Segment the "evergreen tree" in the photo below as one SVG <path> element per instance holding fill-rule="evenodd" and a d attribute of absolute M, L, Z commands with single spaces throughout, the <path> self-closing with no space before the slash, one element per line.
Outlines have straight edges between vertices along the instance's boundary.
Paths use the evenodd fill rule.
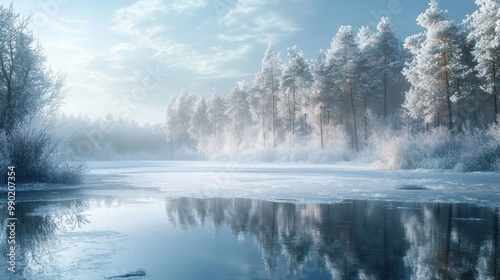
<path fill-rule="evenodd" d="M 374 77 L 379 77 L 382 82 L 377 85 L 380 85 L 383 98 L 383 115 L 385 119 L 388 114 L 388 99 L 394 99 L 398 93 L 397 90 L 397 86 L 402 83 L 403 78 L 401 72 L 404 66 L 404 58 L 402 42 L 397 37 L 393 26 L 389 19 L 383 16 L 377 26 L 377 32 L 373 37 L 370 50 L 374 52 L 370 56 L 374 64 L 372 69 L 375 73 L 379 73 Z"/>
<path fill-rule="evenodd" d="M 195 101 L 196 99 L 194 95 L 188 91 L 184 89 L 185 90 L 181 90 L 180 94 L 177 98 L 175 106 L 175 110 L 177 123 L 179 129 L 178 134 L 179 143 L 181 147 L 185 145 L 189 147 L 191 143 L 191 139 L 189 135 L 188 131 L 190 124 L 191 119 L 193 115 Z"/>
<path fill-rule="evenodd" d="M 462 59 L 462 51 L 460 43 L 459 29 L 453 21 L 448 19 L 448 11 L 439 9 L 438 4 L 435 0 L 431 0 L 428 9 L 417 17 L 417 23 L 426 29 L 422 35 L 411 36 L 407 40 L 404 45 L 413 53 L 413 59 L 404 68 L 403 73 L 413 87 L 406 93 L 405 107 L 409 112 L 411 116 L 417 118 L 422 116 L 427 124 L 436 121 L 439 125 L 442 111 L 446 112 L 448 128 L 453 130 L 452 105 L 453 96 L 456 92 L 452 85 L 466 69 Z"/>
<path fill-rule="evenodd" d="M 284 120 L 286 130 L 290 132 L 292 141 L 296 130 L 296 125 L 297 111 L 299 111 L 300 100 L 301 100 L 305 90 L 310 87 L 312 80 L 312 76 L 308 65 L 304 57 L 304 54 L 297 45 L 292 47 L 288 48 L 288 61 L 284 66 L 282 76 L 280 80 L 279 98 L 278 109 L 280 117 Z"/>
<path fill-rule="evenodd" d="M 469 34 L 469 38 L 475 41 L 476 46 L 474 53 L 477 64 L 476 68 L 478 76 L 483 82 L 481 89 L 493 96 L 493 104 L 495 119 L 497 119 L 498 113 L 498 91 L 500 80 L 500 1 L 496 0 L 476 0 L 479 9 L 472 14 L 468 20 L 470 24 L 471 30 Z"/>
<path fill-rule="evenodd" d="M 279 79 L 281 72 L 280 68 L 281 64 L 280 54 L 274 50 L 274 46 L 272 42 L 270 42 L 263 58 L 262 61 L 261 69 L 254 79 L 254 97 L 258 99 L 257 102 L 252 102 L 254 105 L 257 104 L 257 107 L 261 106 L 262 114 L 258 118 L 263 123 L 262 128 L 263 129 L 262 134 L 265 140 L 266 120 L 269 116 L 265 115 L 269 107 L 271 112 L 271 117 L 272 140 L 273 146 L 276 146 L 276 134 L 277 114 L 276 110 L 277 96 L 279 85 Z M 253 111 L 256 111 L 255 105 L 254 107 Z"/>
<path fill-rule="evenodd" d="M 206 142 L 207 138 L 211 133 L 211 126 L 208 120 L 207 106 L 206 101 L 204 97 L 200 97 L 196 102 L 188 131 L 188 132 L 191 137 L 196 143 L 198 151 L 203 151 L 206 147 Z"/>
<path fill-rule="evenodd" d="M 340 91 L 340 93 L 342 100 L 342 104 L 350 104 L 353 129 L 352 133 L 353 141 L 353 147 L 357 150 L 359 149 L 358 140 L 356 113 L 356 103 L 358 91 L 361 86 L 361 78 L 362 71 L 360 68 L 360 55 L 358 47 L 355 41 L 355 38 L 352 26 L 341 26 L 332 41 L 331 46 L 327 53 L 326 60 L 331 76 Z"/>
<path fill-rule="evenodd" d="M 170 153 L 170 158 L 172 161 L 173 157 L 174 140 L 176 137 L 178 129 L 178 123 L 176 118 L 177 116 L 176 115 L 175 106 L 177 102 L 177 96 L 170 96 L 167 103 L 166 116 L 166 141 L 169 145 Z"/>
<path fill-rule="evenodd" d="M 311 70 L 313 79 L 313 83 L 308 95 L 305 96 L 304 100 L 303 109 L 308 117 L 307 122 L 313 129 L 319 133 L 320 147 L 324 149 L 324 122 L 329 120 L 329 113 L 341 108 L 338 104 L 338 99 L 335 95 L 339 90 L 332 77 L 332 73 L 330 65 L 327 64 L 326 57 L 326 51 L 320 50 L 317 59 L 312 63 Z M 342 116 L 341 113 L 338 115 Z"/>
<path fill-rule="evenodd" d="M 379 72 L 377 60 L 378 59 L 374 43 L 375 34 L 372 34 L 368 28 L 362 26 L 358 33 L 358 41 L 359 55 L 357 64 L 357 68 L 359 72 L 359 78 L 358 95 L 363 99 L 364 119 L 364 137 L 366 142 L 368 138 L 368 99 L 374 100 L 374 97 L 380 95 L 379 90 L 381 82 L 378 78 L 380 72 Z"/>
<path fill-rule="evenodd" d="M 223 114 L 226 110 L 226 106 L 224 98 L 218 92 L 217 88 L 212 88 L 211 99 L 207 106 L 207 116 L 209 121 L 212 126 L 211 130 L 216 140 L 221 135 L 227 122 L 227 117 Z"/>
<path fill-rule="evenodd" d="M 233 135 L 238 143 L 235 144 L 239 145 L 241 140 L 242 134 L 251 122 L 251 118 L 249 109 L 248 96 L 248 89 L 244 81 L 236 83 L 237 84 L 228 96 L 227 103 L 227 108 L 225 113 L 229 118 L 231 122 L 232 126 Z"/>

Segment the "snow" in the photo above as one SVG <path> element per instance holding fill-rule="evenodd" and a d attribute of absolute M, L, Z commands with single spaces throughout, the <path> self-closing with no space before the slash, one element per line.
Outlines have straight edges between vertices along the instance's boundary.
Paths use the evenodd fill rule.
<path fill-rule="evenodd" d="M 134 196 L 138 190 L 144 192 L 145 196 L 152 191 L 164 197 L 232 197 L 281 201 L 285 200 L 300 203 L 322 203 L 337 202 L 346 199 L 366 199 L 402 201 L 466 203 L 494 206 L 500 205 L 500 173 L 488 172 L 460 173 L 448 171 L 414 170 L 393 171 L 372 169 L 368 164 L 360 163 L 326 164 L 291 163 L 257 163 L 211 162 L 192 161 L 188 162 L 166 161 L 110 161 L 106 162 L 89 162 L 91 172 L 90 179 L 94 175 L 102 176 L 101 185 L 111 183 L 125 186 L 134 187 Z"/>

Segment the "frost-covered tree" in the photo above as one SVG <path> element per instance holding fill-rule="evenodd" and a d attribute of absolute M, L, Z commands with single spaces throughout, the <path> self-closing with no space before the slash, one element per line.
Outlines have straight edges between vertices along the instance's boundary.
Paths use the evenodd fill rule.
<path fill-rule="evenodd" d="M 229 94 L 227 98 L 227 108 L 225 113 L 231 121 L 233 135 L 237 142 L 236 144 L 239 145 L 241 140 L 242 134 L 251 122 L 251 118 L 249 109 L 248 96 L 248 89 L 244 81 L 242 81 L 237 83 L 237 84 L 234 88 Z"/>
<path fill-rule="evenodd" d="M 83 172 L 83 164 L 75 159 L 68 147 L 65 139 L 54 126 L 59 106 L 62 100 L 64 91 L 64 80 L 63 75 L 54 73 L 46 66 L 46 60 L 41 46 L 35 39 L 29 27 L 30 23 L 30 18 L 24 18 L 14 12 L 12 4 L 8 9 L 0 4 L 0 157 L 0 168 L 6 170 L 6 164 L 16 166 L 16 181 L 69 183 L 79 181 Z M 0 183 L 6 179 L 5 175 L 0 177 Z"/>
<path fill-rule="evenodd" d="M 8 135 L 17 122 L 22 122 L 32 117 L 41 118 L 46 118 L 55 114 L 62 99 L 64 80 L 62 75 L 53 73 L 45 64 L 46 60 L 41 45 L 36 41 L 28 27 L 30 22 L 28 18 L 23 18 L 14 12 L 12 5 L 8 8 L 0 5 L 0 130 L 4 129 Z"/>
<path fill-rule="evenodd" d="M 277 113 L 276 111 L 277 95 L 279 87 L 279 79 L 281 72 L 281 61 L 280 54 L 274 50 L 274 46 L 272 42 L 270 42 L 262 60 L 261 69 L 257 74 L 254 80 L 254 98 L 257 98 L 256 102 L 252 102 L 253 112 L 259 111 L 259 106 L 262 113 L 258 118 L 259 122 L 263 123 L 262 127 L 263 131 L 261 132 L 265 140 L 266 120 L 271 117 L 272 140 L 273 146 L 276 146 L 276 135 Z M 269 107 L 272 115 L 270 116 L 265 115 Z"/>
<path fill-rule="evenodd" d="M 290 132 L 292 139 L 295 133 L 297 113 L 305 92 L 311 85 L 312 81 L 312 76 L 307 62 L 304 57 L 304 53 L 296 45 L 288 48 L 288 61 L 284 66 L 280 83 L 278 109 L 280 117 L 284 120 L 286 130 Z"/>
<path fill-rule="evenodd" d="M 484 93 L 480 88 L 480 81 L 477 70 L 477 61 L 475 60 L 474 53 L 475 41 L 468 38 L 469 34 L 467 27 L 467 21 L 464 21 L 459 27 L 459 46 L 461 54 L 460 58 L 462 67 L 460 72 L 458 70 L 456 78 L 452 85 L 454 89 L 454 94 L 452 97 L 452 102 L 456 103 L 456 122 L 457 127 L 461 126 L 465 120 L 469 120 L 477 118 L 480 100 Z M 478 106 L 467 106 L 472 103 L 473 104 L 478 104 Z"/>
<path fill-rule="evenodd" d="M 211 126 L 209 120 L 208 121 L 207 105 L 206 101 L 204 97 L 200 97 L 196 102 L 194 108 L 193 115 L 190 121 L 189 125 L 188 132 L 192 139 L 196 142 L 197 148 L 199 151 L 203 151 L 206 147 L 206 142 L 207 138 L 211 133 Z"/>
<path fill-rule="evenodd" d="M 267 146 L 268 140 L 269 139 L 268 135 L 269 127 L 272 127 L 272 110 L 271 99 L 267 95 L 265 89 L 258 86 L 254 79 L 254 83 L 248 90 L 248 96 L 249 108 L 253 122 L 257 125 L 258 129 L 258 142 L 262 143 L 262 146 Z"/>
<path fill-rule="evenodd" d="M 453 130 L 452 101 L 456 91 L 452 86 L 453 82 L 461 76 L 467 66 L 463 64 L 459 28 L 452 20 L 448 19 L 448 12 L 439 8 L 436 0 L 431 0 L 428 9 L 417 17 L 417 23 L 425 29 L 424 33 L 412 36 L 405 41 L 405 46 L 413 53 L 413 58 L 404 68 L 403 73 L 411 85 L 410 89 L 406 94 L 405 107 L 413 118 L 423 118 L 427 124 L 441 119 L 441 112 L 446 112 L 448 128 Z"/>
<path fill-rule="evenodd" d="M 372 70 L 381 81 L 378 85 L 381 86 L 380 90 L 383 96 L 383 113 L 385 119 L 388 113 L 388 99 L 390 98 L 394 99 L 397 94 L 397 86 L 402 83 L 402 77 L 401 72 L 404 66 L 404 58 L 402 42 L 397 38 L 394 27 L 387 17 L 382 17 L 377 26 L 377 31 L 368 43 L 368 46 L 370 61 L 373 61 Z"/>
<path fill-rule="evenodd" d="M 170 149 L 170 158 L 172 161 L 173 157 L 173 151 L 174 139 L 176 136 L 178 129 L 178 123 L 176 119 L 177 116 L 175 107 L 177 102 L 177 96 L 170 96 L 167 103 L 166 110 L 166 120 L 165 124 L 166 134 L 166 141 L 169 145 Z"/>
<path fill-rule="evenodd" d="M 470 24 L 471 30 L 469 34 L 469 38 L 475 41 L 476 46 L 474 53 L 477 63 L 476 69 L 479 77 L 483 81 L 482 90 L 492 95 L 493 99 L 493 105 L 495 117 L 498 115 L 498 89 L 500 85 L 500 9 L 500 1 L 496 0 L 476 0 L 476 4 L 480 7 L 473 13 L 468 20 Z"/>
<path fill-rule="evenodd" d="M 337 103 L 339 98 L 336 95 L 339 90 L 332 77 L 331 65 L 327 64 L 326 57 L 326 53 L 324 50 L 320 50 L 318 56 L 311 66 L 311 70 L 313 78 L 313 83 L 308 93 L 304 98 L 303 109 L 308 117 L 307 122 L 315 131 L 319 132 L 320 143 L 320 147 L 324 149 L 324 122 L 329 120 L 330 112 L 340 108 Z"/>
<path fill-rule="evenodd" d="M 170 145 L 171 155 L 173 155 L 173 149 L 185 146 L 185 147 L 189 147 L 192 143 L 188 130 L 190 126 L 190 122 L 194 112 L 194 107 L 196 98 L 191 93 L 184 89 L 178 95 L 170 97 L 167 104 L 166 121 L 166 140 Z"/>
<path fill-rule="evenodd" d="M 226 110 L 226 106 L 224 98 L 218 92 L 217 88 L 212 88 L 211 98 L 207 105 L 207 115 L 208 119 L 212 126 L 211 130 L 213 134 L 216 139 L 221 135 L 224 130 L 224 128 L 227 123 L 227 117 L 223 114 Z"/>
<path fill-rule="evenodd" d="M 179 126 L 178 135 L 178 139 L 181 146 L 185 145 L 189 147 L 191 138 L 189 137 L 188 128 L 189 128 L 191 119 L 193 115 L 195 102 L 196 98 L 193 94 L 188 91 L 184 89 L 182 90 L 177 98 L 175 107 L 177 124 Z"/>
<path fill-rule="evenodd" d="M 352 135 L 353 139 L 353 145 L 356 150 L 359 150 L 358 142 L 356 114 L 356 103 L 358 91 L 361 86 L 361 79 L 363 71 L 360 67 L 360 54 L 358 46 L 355 41 L 355 37 L 352 26 L 341 26 L 332 41 L 331 46 L 326 55 L 326 63 L 333 79 L 340 92 L 342 100 L 342 107 L 346 104 L 350 104 L 353 129 Z"/>
<path fill-rule="evenodd" d="M 357 66 L 359 78 L 358 95 L 363 99 L 364 119 L 364 137 L 366 142 L 368 138 L 368 106 L 369 98 L 372 104 L 373 103 L 374 97 L 380 95 L 379 89 L 382 82 L 377 77 L 379 76 L 378 61 L 378 54 L 373 43 L 375 35 L 366 27 L 362 27 L 358 32 L 358 41 L 359 55 L 357 63 Z"/>

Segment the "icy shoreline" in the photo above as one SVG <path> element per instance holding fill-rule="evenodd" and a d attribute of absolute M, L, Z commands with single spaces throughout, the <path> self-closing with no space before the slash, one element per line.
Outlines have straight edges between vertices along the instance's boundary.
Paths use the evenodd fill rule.
<path fill-rule="evenodd" d="M 464 173 L 449 171 L 417 170 L 375 170 L 368 164 L 351 162 L 336 164 L 281 163 L 249 163 L 185 161 L 180 162 L 170 161 L 109 161 L 107 162 L 89 162 L 90 177 L 97 175 L 106 177 L 113 175 L 113 183 L 128 185 L 145 191 L 152 190 L 158 195 L 166 197 L 216 197 L 261 199 L 273 201 L 289 201 L 299 203 L 324 203 L 337 202 L 346 199 L 356 199 L 428 202 L 467 203 L 494 206 L 500 205 L 500 173 L 490 172 L 480 172 Z M 106 183 L 102 186 L 106 189 Z"/>

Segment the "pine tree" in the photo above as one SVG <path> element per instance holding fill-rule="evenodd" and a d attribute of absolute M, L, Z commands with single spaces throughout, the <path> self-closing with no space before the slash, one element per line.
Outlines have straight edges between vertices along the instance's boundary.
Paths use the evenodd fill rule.
<path fill-rule="evenodd" d="M 361 85 L 361 81 L 360 56 L 358 46 L 355 41 L 355 38 L 352 26 L 341 26 L 332 41 L 331 46 L 327 53 L 326 60 L 327 68 L 329 69 L 332 78 L 340 91 L 342 99 L 347 101 L 350 106 L 353 125 L 353 130 L 352 134 L 353 140 L 353 147 L 357 150 L 359 149 L 358 140 L 356 113 L 356 105 L 358 90 Z"/>
<path fill-rule="evenodd" d="M 279 96 L 278 111 L 280 116 L 284 121 L 286 130 L 290 132 L 290 135 L 292 142 L 294 137 L 296 129 L 296 121 L 298 108 L 305 90 L 311 85 L 312 77 L 309 67 L 304 57 L 304 53 L 295 45 L 287 49 L 288 55 L 288 61 L 284 66 L 282 76 L 280 80 Z"/>
<path fill-rule="evenodd" d="M 207 116 L 209 121 L 212 126 L 211 130 L 216 140 L 223 131 L 227 121 L 227 117 L 223 114 L 226 110 L 226 106 L 224 98 L 220 94 L 215 86 L 212 90 L 210 102 L 207 105 Z"/>
<path fill-rule="evenodd" d="M 273 146 L 276 146 L 276 134 L 277 114 L 276 110 L 277 96 L 279 85 L 279 79 L 281 72 L 280 68 L 281 64 L 280 54 L 274 51 L 274 46 L 272 42 L 270 42 L 263 58 L 262 61 L 261 69 L 255 78 L 253 87 L 254 91 L 254 97 L 258 99 L 257 102 L 253 102 L 253 104 L 257 103 L 258 106 L 262 106 L 262 115 L 258 117 L 262 124 L 262 133 L 265 139 L 266 124 L 265 119 L 269 117 L 265 115 L 268 107 L 270 109 L 272 117 L 271 121 L 272 135 L 272 140 Z M 256 111 L 255 105 L 254 107 L 254 111 Z"/>
<path fill-rule="evenodd" d="M 476 68 L 478 76 L 483 82 L 481 89 L 493 96 L 493 106 L 496 120 L 498 115 L 498 91 L 500 79 L 500 1 L 496 0 L 476 0 L 476 4 L 480 7 L 473 13 L 468 20 L 470 24 L 471 30 L 469 34 L 469 38 L 475 41 L 476 46 L 474 53 L 477 64 Z"/>
<path fill-rule="evenodd" d="M 402 82 L 402 77 L 401 72 L 404 66 L 404 59 L 402 42 L 397 37 L 393 26 L 389 19 L 383 16 L 377 26 L 377 33 L 373 36 L 371 44 L 371 50 L 374 53 L 369 57 L 373 57 L 374 66 L 373 69 L 378 75 L 382 82 L 377 85 L 381 85 L 381 90 L 383 98 L 383 111 L 384 119 L 388 116 L 388 99 L 396 97 L 396 86 Z"/>
<path fill-rule="evenodd" d="M 227 97 L 227 108 L 225 113 L 228 117 L 232 123 L 233 131 L 233 135 L 237 142 L 237 147 L 240 143 L 242 134 L 245 130 L 247 126 L 251 123 L 251 118 L 249 109 L 248 96 L 248 89 L 244 81 L 242 81 L 237 83 L 237 84 Z"/>
<path fill-rule="evenodd" d="M 203 151 L 206 147 L 206 141 L 207 137 L 211 134 L 211 128 L 210 124 L 208 120 L 207 105 L 206 101 L 204 97 L 200 97 L 196 102 L 194 108 L 193 114 L 189 124 L 188 132 L 191 137 L 196 143 L 198 151 Z"/>
<path fill-rule="evenodd" d="M 376 51 L 374 43 L 374 39 L 375 35 L 366 27 L 362 27 L 358 32 L 358 42 L 359 54 L 357 66 L 359 77 L 358 95 L 362 97 L 364 112 L 364 137 L 366 142 L 368 138 L 368 99 L 374 99 L 373 97 L 380 95 L 379 89 L 382 81 L 378 79 L 379 73 L 378 53 Z"/>
<path fill-rule="evenodd" d="M 457 113 L 456 111 L 457 126 L 461 125 L 465 119 L 470 120 L 474 117 L 477 117 L 477 110 L 479 106 L 465 106 L 469 102 L 479 102 L 478 99 L 481 94 L 483 94 L 480 88 L 480 81 L 478 77 L 477 64 L 473 52 L 474 52 L 475 40 L 470 40 L 467 25 L 467 21 L 464 21 L 459 27 L 459 46 L 461 54 L 461 70 L 457 72 L 457 76 L 452 86 L 454 89 L 454 94 L 452 97 L 452 102 L 456 103 Z"/>
<path fill-rule="evenodd" d="M 175 104 L 177 103 L 177 99 L 175 95 L 174 96 L 170 96 L 167 103 L 166 116 L 166 142 L 169 143 L 170 149 L 170 159 L 173 160 L 173 151 L 174 139 L 176 136 L 178 130 L 176 117 Z"/>
<path fill-rule="evenodd" d="M 407 93 L 404 106 L 409 112 L 411 116 L 417 118 L 422 116 L 427 124 L 435 121 L 440 122 L 440 112 L 446 111 L 448 128 L 453 130 L 452 105 L 452 97 L 455 93 L 452 85 L 461 74 L 467 66 L 463 64 L 460 42 L 459 29 L 453 21 L 448 19 L 448 11 L 439 9 L 438 4 L 435 0 L 431 0 L 428 9 L 417 17 L 418 24 L 426 29 L 424 33 L 407 38 L 405 45 L 413 54 L 413 59 L 404 68 L 403 73 L 412 86 Z"/>
<path fill-rule="evenodd" d="M 304 100 L 303 109 L 306 113 L 307 117 L 307 123 L 313 128 L 319 132 L 321 150 L 324 148 L 324 121 L 328 119 L 326 117 L 329 113 L 341 108 L 338 104 L 339 99 L 334 95 L 339 92 L 339 90 L 332 77 L 331 67 L 326 62 L 326 51 L 321 50 L 311 67 L 310 66 L 313 79 L 313 83 L 308 95 L 305 95 Z"/>

